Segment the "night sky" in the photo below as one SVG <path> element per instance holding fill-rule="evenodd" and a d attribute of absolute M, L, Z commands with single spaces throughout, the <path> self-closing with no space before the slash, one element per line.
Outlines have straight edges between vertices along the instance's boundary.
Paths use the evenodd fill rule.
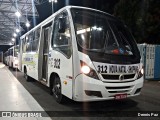
<path fill-rule="evenodd" d="M 54 3 L 54 10 L 53 8 L 54 12 L 55 12 L 68 4 L 69 5 L 79 6 L 88 7 L 104 11 L 108 13 L 113 14 L 115 4 L 120 0 L 58 0 L 58 2 L 56 3 Z M 44 2 L 44 3 L 40 5 L 36 5 L 37 10 L 39 14 L 39 16 L 36 20 L 36 25 L 43 21 L 44 20 L 52 14 L 52 3 L 47 2 L 50 0 L 46 0 L 46 2 Z M 8 50 L 11 46 L 1 46 L 0 44 L 0 51 L 4 51 L 4 52 Z M 35 21 L 31 18 L 29 18 L 30 22 L 31 22 L 31 26 L 30 29 L 34 27 L 35 26 L 33 21 Z M 22 35 L 27 32 L 27 30 L 21 33 Z M 18 39 L 17 42 L 18 44 Z M 24 28 L 25 30 L 25 27 Z"/>

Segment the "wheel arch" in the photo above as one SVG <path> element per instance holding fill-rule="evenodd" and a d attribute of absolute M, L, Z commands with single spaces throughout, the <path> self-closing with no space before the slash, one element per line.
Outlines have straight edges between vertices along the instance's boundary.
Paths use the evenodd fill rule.
<path fill-rule="evenodd" d="M 53 84 L 54 79 L 55 77 L 59 77 L 60 78 L 58 74 L 54 72 L 53 71 L 50 75 L 49 80 L 49 86 L 50 88 Z"/>

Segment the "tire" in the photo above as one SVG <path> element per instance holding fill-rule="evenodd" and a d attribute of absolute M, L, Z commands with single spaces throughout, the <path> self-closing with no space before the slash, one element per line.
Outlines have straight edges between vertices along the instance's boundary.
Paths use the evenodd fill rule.
<path fill-rule="evenodd" d="M 27 75 L 27 71 L 25 67 L 24 72 L 24 77 L 28 83 L 30 81 L 30 77 Z"/>
<path fill-rule="evenodd" d="M 50 91 L 50 95 L 53 95 L 53 90 L 52 92 L 53 86 L 53 82 L 54 78 L 52 76 L 50 80 L 50 85 L 49 89 Z"/>
<path fill-rule="evenodd" d="M 61 86 L 61 82 L 59 77 L 55 77 L 55 79 L 53 81 L 52 89 L 54 100 L 55 98 L 56 102 L 60 103 L 64 103 L 66 99 L 64 95 L 63 96 L 61 90 L 62 90 Z"/>

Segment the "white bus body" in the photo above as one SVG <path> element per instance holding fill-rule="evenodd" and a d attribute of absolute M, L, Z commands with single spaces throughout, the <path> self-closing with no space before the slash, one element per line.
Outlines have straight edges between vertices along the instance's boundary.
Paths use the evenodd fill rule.
<path fill-rule="evenodd" d="M 30 77 L 31 77 L 41 82 L 50 88 L 51 92 L 54 96 L 57 102 L 62 102 L 65 96 L 76 101 L 96 101 L 114 99 L 121 99 L 134 96 L 139 95 L 144 82 L 143 73 L 143 69 L 142 65 L 140 61 L 140 56 L 139 51 L 135 42 L 132 36 L 128 31 L 125 25 L 115 18 L 115 17 L 103 12 L 89 8 L 72 6 L 66 6 L 58 11 L 41 23 L 22 36 L 21 35 L 20 52 L 19 58 L 20 62 L 20 66 L 19 69 L 23 72 L 25 77 L 28 81 Z"/>
<path fill-rule="evenodd" d="M 8 49 L 8 55 L 7 59 L 8 63 L 8 66 L 14 69 L 17 69 L 18 67 L 19 62 L 18 57 L 19 45 L 15 45 L 17 46 L 14 46 Z"/>

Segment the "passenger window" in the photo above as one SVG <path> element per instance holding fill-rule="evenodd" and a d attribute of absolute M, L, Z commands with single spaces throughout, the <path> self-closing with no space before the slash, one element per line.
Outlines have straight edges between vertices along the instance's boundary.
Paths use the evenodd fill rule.
<path fill-rule="evenodd" d="M 33 37 L 33 32 L 31 32 L 28 36 L 28 40 L 26 37 L 27 42 L 26 49 L 27 52 L 31 52 L 32 51 L 32 47 Z"/>
<path fill-rule="evenodd" d="M 25 53 L 27 48 L 28 36 L 29 35 L 27 35 L 24 40 L 23 43 L 23 52 Z"/>
<path fill-rule="evenodd" d="M 37 50 L 39 43 L 40 32 L 40 28 L 39 28 L 33 32 L 30 33 L 30 34 L 26 36 L 24 41 L 23 42 L 23 52 L 30 52 L 37 51 Z"/>
<path fill-rule="evenodd" d="M 31 47 L 32 43 L 31 41 L 29 42 L 27 42 L 26 48 L 26 52 L 31 52 L 32 46 Z"/>
<path fill-rule="evenodd" d="M 39 44 L 39 40 L 34 40 L 32 43 L 32 51 L 37 51 L 37 50 Z"/>
<path fill-rule="evenodd" d="M 20 41 L 20 46 L 22 46 L 22 52 L 24 52 L 24 41 L 26 40 L 24 38 Z M 20 49 L 19 49 L 20 50 Z M 20 51 L 19 52 L 20 52 Z"/>
<path fill-rule="evenodd" d="M 40 28 L 39 28 L 35 30 L 34 33 L 34 39 L 32 43 L 32 51 L 37 51 L 37 50 L 39 43 L 40 32 Z"/>
<path fill-rule="evenodd" d="M 35 39 L 33 40 L 38 40 L 40 36 L 40 28 L 38 28 L 35 32 Z"/>
<path fill-rule="evenodd" d="M 31 32 L 28 37 L 28 41 L 33 41 L 33 38 L 34 34 L 35 33 Z"/>
<path fill-rule="evenodd" d="M 10 49 L 9 51 L 9 55 L 12 56 L 13 56 L 13 49 Z"/>
<path fill-rule="evenodd" d="M 51 27 L 50 25 L 46 27 L 44 27 L 44 46 L 43 50 L 45 50 L 42 52 L 47 53 L 48 53 L 49 48 L 48 50 L 49 45 L 48 47 L 48 45 L 50 37 L 50 33 Z M 50 24 L 51 24 L 51 23 L 50 22 Z"/>
<path fill-rule="evenodd" d="M 61 52 L 69 58 L 70 58 L 71 54 L 71 33 L 69 20 L 67 12 L 64 12 L 62 13 L 55 18 L 55 20 L 53 28 L 52 45 L 53 49 L 55 49 Z"/>

